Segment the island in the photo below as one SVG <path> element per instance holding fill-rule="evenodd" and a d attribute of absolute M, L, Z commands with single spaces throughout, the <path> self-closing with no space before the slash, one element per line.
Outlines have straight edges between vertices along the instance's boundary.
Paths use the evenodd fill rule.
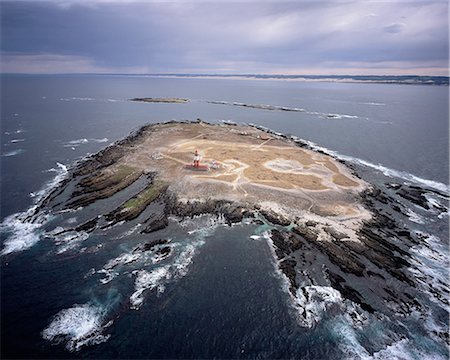
<path fill-rule="evenodd" d="M 426 313 L 426 308 L 417 299 L 422 291 L 426 291 L 439 301 L 446 303 L 445 291 L 433 283 L 433 279 L 423 276 L 419 288 L 415 276 L 421 265 L 414 261 L 408 250 L 418 244 L 433 249 L 422 234 L 411 232 L 395 219 L 394 213 L 407 214 L 407 208 L 395 198 L 394 194 L 417 206 L 430 206 L 424 194 L 434 191 L 405 184 L 390 184 L 387 193 L 361 179 L 351 166 L 321 151 L 312 149 L 308 143 L 296 137 L 278 133 L 256 125 L 238 125 L 232 122 L 213 124 L 199 120 L 192 122 L 170 122 L 145 125 L 128 136 L 73 166 L 66 177 L 36 208 L 35 215 L 48 210 L 57 213 L 86 209 L 84 221 L 59 231 L 68 233 L 103 231 L 139 218 L 139 234 L 153 234 L 170 226 L 170 222 L 205 215 L 220 217 L 228 226 L 243 223 L 267 226 L 265 236 L 273 251 L 274 261 L 286 284 L 286 292 L 298 309 L 300 323 L 311 328 L 319 320 L 307 304 L 313 301 L 324 301 L 325 306 L 333 306 L 333 296 L 341 297 L 355 305 L 349 311 L 355 324 L 371 316 L 405 316 L 414 312 Z M 170 256 L 169 239 L 154 237 L 136 247 L 132 253 L 108 263 L 103 271 L 109 271 L 120 263 L 134 261 L 140 253 L 155 252 L 155 261 L 161 261 Z M 132 308 L 140 305 L 142 289 L 130 298 Z M 442 331 L 434 334 L 447 342 L 446 332 Z M 324 289 L 330 289 L 328 293 L 318 293 Z M 76 219 L 84 219 L 80 212 Z"/>

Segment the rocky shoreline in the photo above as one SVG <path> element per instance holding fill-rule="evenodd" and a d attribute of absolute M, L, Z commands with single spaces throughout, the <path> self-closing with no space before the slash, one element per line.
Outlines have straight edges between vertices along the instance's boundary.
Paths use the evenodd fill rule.
<path fill-rule="evenodd" d="M 87 158 L 70 170 L 66 179 L 39 204 L 39 209 L 49 209 L 59 211 L 89 206 L 100 200 L 109 198 L 140 182 L 140 187 L 113 210 L 89 220 L 70 230 L 91 232 L 98 228 L 106 228 L 138 218 L 151 206 L 152 212 L 142 220 L 141 234 L 155 233 L 169 226 L 169 218 L 174 217 L 180 220 L 205 215 L 220 217 L 229 225 L 241 223 L 245 219 L 256 225 L 264 223 L 271 227 L 268 234 L 278 268 L 287 281 L 289 293 L 295 302 L 308 297 L 308 287 L 318 285 L 329 286 L 340 292 L 343 298 L 357 305 L 361 311 L 368 314 L 388 316 L 404 316 L 415 311 L 423 314 L 426 310 L 417 299 L 424 288 L 445 306 L 449 305 L 445 292 L 447 288 L 437 289 L 430 283 L 418 284 L 410 269 L 420 270 L 411 258 L 410 248 L 425 244 L 420 234 L 412 233 L 394 218 L 393 213 L 407 215 L 407 210 L 398 198 L 427 210 L 433 207 L 427 199 L 426 194 L 433 192 L 448 200 L 448 195 L 432 190 L 404 184 L 390 184 L 386 186 L 390 194 L 372 185 L 357 195 L 357 200 L 371 215 L 370 219 L 364 220 L 356 230 L 356 240 L 336 225 L 332 217 L 316 214 L 290 217 L 244 199 L 240 201 L 213 198 L 199 199 L 183 199 L 154 171 L 149 172 L 123 167 L 112 173 L 104 172 L 127 156 L 128 152 L 145 141 L 146 136 L 156 129 L 158 125 L 146 125 L 128 137 Z M 297 138 L 273 132 L 264 128 L 256 127 L 268 134 L 277 136 L 290 141 L 300 148 L 309 148 L 308 144 Z M 159 239 L 134 250 L 147 251 L 157 245 L 167 244 L 167 239 Z M 170 248 L 162 247 L 159 251 L 161 257 L 168 256 Z M 438 337 L 449 343 L 446 333 L 437 333 Z M 433 206 L 438 211 L 445 211 L 441 204 Z M 305 310 L 302 315 L 306 319 L 307 315 Z M 358 176 L 353 169 L 353 176 Z"/>

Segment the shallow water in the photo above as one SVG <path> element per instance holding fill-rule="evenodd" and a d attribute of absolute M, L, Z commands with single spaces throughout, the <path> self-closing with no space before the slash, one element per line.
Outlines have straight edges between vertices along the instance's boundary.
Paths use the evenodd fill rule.
<path fill-rule="evenodd" d="M 107 76 L 2 76 L 2 157 L 1 215 L 2 219 L 1 296 L 2 356 L 9 357 L 175 358 L 239 358 L 374 358 L 448 356 L 448 348 L 432 336 L 432 329 L 448 329 L 448 309 L 433 298 L 424 284 L 422 302 L 428 306 L 431 315 L 424 320 L 412 316 L 398 322 L 372 318 L 359 328 L 346 317 L 354 306 L 326 285 L 310 289 L 309 319 L 315 319 L 312 327 L 298 320 L 298 312 L 287 292 L 286 282 L 277 271 L 269 243 L 263 235 L 267 227 L 244 224 L 229 228 L 216 219 L 205 218 L 183 223 L 172 221 L 170 227 L 149 237 L 170 238 L 174 253 L 166 260 L 158 262 L 150 256 L 131 261 L 132 249 L 150 236 L 138 235 L 137 220 L 124 227 L 113 228 L 102 234 L 74 234 L 65 238 L 43 232 L 81 221 L 79 212 L 61 214 L 45 219 L 36 229 L 16 214 L 25 211 L 65 174 L 66 168 L 89 153 L 93 153 L 146 123 L 177 119 L 230 120 L 257 124 L 310 141 L 353 163 L 364 178 L 381 186 L 386 182 L 408 182 L 446 191 L 448 183 L 448 87 L 374 84 L 307 83 L 266 80 L 177 79 Z M 445 281 L 448 277 L 448 215 L 435 209 L 428 211 L 410 205 L 410 219 L 401 219 L 410 230 L 432 235 L 427 239 L 431 246 L 412 248 L 424 276 Z M 273 111 L 222 104 L 210 104 L 205 100 L 212 100 L 302 108 L 304 112 Z M 193 100 L 186 104 L 147 104 L 127 102 L 128 97 L 186 97 Z M 106 270 L 112 260 L 120 265 Z M 319 256 L 318 263 L 328 264 L 328 260 Z M 424 330 L 416 325 L 425 321 Z M 445 203 L 442 198 L 428 200 Z M 120 204 L 120 193 L 115 201 Z"/>

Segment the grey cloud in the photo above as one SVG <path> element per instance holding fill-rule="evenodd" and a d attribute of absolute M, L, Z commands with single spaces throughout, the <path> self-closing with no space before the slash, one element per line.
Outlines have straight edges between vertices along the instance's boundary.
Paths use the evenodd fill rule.
<path fill-rule="evenodd" d="M 355 64 L 362 68 L 376 67 L 380 63 L 400 66 L 433 67 L 439 70 L 448 66 L 448 2 L 362 2 L 358 1 L 300 2 L 160 2 L 76 1 L 32 2 L 15 2 L 1 2 L 1 42 L 3 57 L 12 66 L 14 56 L 18 58 L 23 69 L 29 64 L 30 71 L 45 67 L 46 59 L 54 58 L 53 65 L 67 72 L 73 62 L 74 71 L 99 72 L 111 71 L 128 72 L 139 70 L 149 72 L 271 72 L 316 71 L 319 64 L 333 64 L 333 69 L 340 68 L 344 71 Z"/>
<path fill-rule="evenodd" d="M 394 33 L 392 34 L 400 33 L 403 29 L 405 26 L 405 24 L 401 23 L 396 23 L 383 27 L 383 30 L 388 33 Z"/>

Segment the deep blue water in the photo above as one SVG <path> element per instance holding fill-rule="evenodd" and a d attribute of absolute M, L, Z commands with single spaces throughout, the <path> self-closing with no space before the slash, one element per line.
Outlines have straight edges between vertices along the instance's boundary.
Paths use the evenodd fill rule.
<path fill-rule="evenodd" d="M 448 87 L 381 84 L 323 83 L 265 80 L 190 79 L 113 76 L 3 76 L 1 81 L 1 220 L 7 219 L 12 214 L 25 211 L 33 204 L 33 196 L 55 178 L 62 165 L 69 166 L 89 153 L 95 152 L 144 124 L 175 119 L 201 119 L 213 122 L 225 120 L 258 124 L 311 141 L 366 166 L 361 170 L 367 180 L 381 184 L 387 181 L 416 181 L 441 189 L 448 185 Z M 283 281 L 276 272 L 269 244 L 263 240 L 251 240 L 249 236 L 263 232 L 257 226 L 244 224 L 231 228 L 213 226 L 207 232 L 187 234 L 183 228 L 172 225 L 161 236 L 172 237 L 181 254 L 192 245 L 195 249 L 187 274 L 166 284 L 164 292 L 147 291 L 142 308 L 130 311 L 127 301 L 133 290 L 135 275 L 131 267 L 123 266 L 120 276 L 103 286 L 99 286 L 100 274 L 88 275 L 91 268 L 98 270 L 111 259 L 129 251 L 142 239 L 137 237 L 120 238 L 120 233 L 86 239 L 86 248 L 104 244 L 103 251 L 57 255 L 53 242 L 43 239 L 28 249 L 2 258 L 1 285 L 1 339 L 3 357 L 178 358 L 335 358 L 363 356 L 386 348 L 356 335 L 338 317 L 307 330 L 299 326 L 285 293 Z M 103 309 L 102 316 L 114 322 L 103 333 L 111 336 L 106 341 L 72 352 L 43 339 L 42 333 L 56 313 L 73 308 L 78 309 L 65 319 L 65 325 L 77 332 L 76 318 L 93 308 Z M 207 100 L 273 105 L 301 108 L 306 112 L 282 112 L 206 103 Z M 448 222 L 444 219 L 416 226 L 421 230 L 430 232 L 444 243 L 448 241 Z M 153 104 L 128 102 L 131 97 L 186 97 L 192 101 L 185 104 Z M 422 345 L 417 354 L 445 355 L 445 351 L 429 342 L 426 335 L 417 335 L 413 348 Z M 398 357 L 406 346 L 400 342 L 386 353 Z M 68 214 L 58 221 L 70 223 L 72 214 Z M 374 334 L 382 333 L 383 329 L 371 329 Z M 370 352 L 358 347 L 365 343 Z M 340 115 L 330 119 L 327 114 Z"/>

